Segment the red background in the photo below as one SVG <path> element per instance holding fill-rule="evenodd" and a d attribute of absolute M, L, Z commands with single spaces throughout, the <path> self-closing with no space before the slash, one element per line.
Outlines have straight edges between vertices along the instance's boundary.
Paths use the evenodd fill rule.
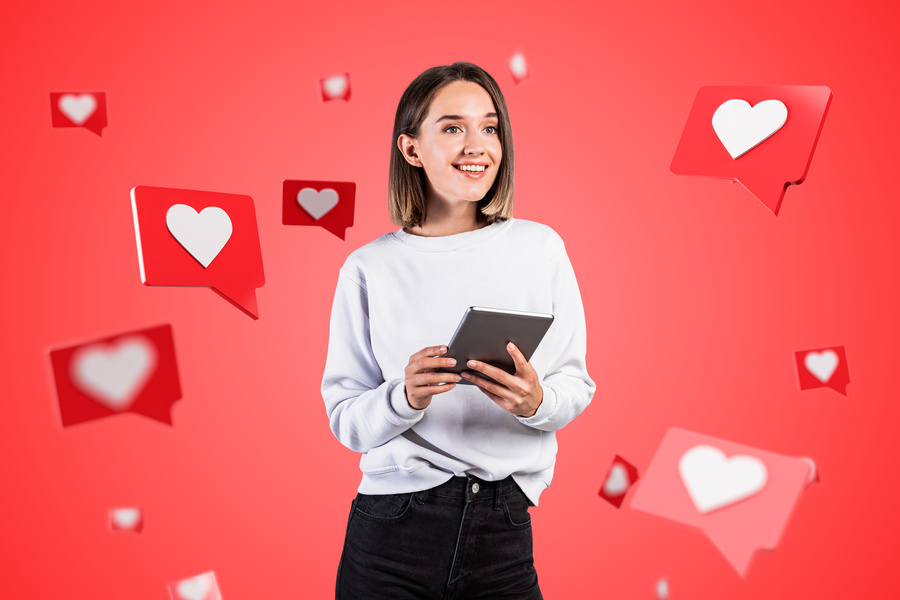
<path fill-rule="evenodd" d="M 1 597 L 16 598 L 165 599 L 167 583 L 214 569 L 225 599 L 330 597 L 348 511 L 359 477 L 357 456 L 332 438 L 319 390 L 327 342 L 327 325 L 338 269 L 349 252 L 391 229 L 386 201 L 391 126 L 399 95 L 417 74 L 430 66 L 468 59 L 492 72 L 507 96 L 513 125 L 517 165 L 516 217 L 548 223 L 563 236 L 579 279 L 588 325 L 588 367 L 598 386 L 592 407 L 562 432 L 555 479 L 534 514 L 536 562 L 545 598 L 653 598 L 655 581 L 666 576 L 672 599 L 861 598 L 894 595 L 899 480 L 891 474 L 898 447 L 898 201 L 892 173 L 896 170 L 898 13 L 884 3 L 832 9 L 825 3 L 765 1 L 738 4 L 694 0 L 676 3 L 353 3 L 18 3 L 5 7 L 0 29 L 4 92 L 2 261 L 3 403 L 0 432 Z M 815 458 L 822 478 L 800 500 L 776 553 L 759 555 L 742 581 L 702 533 L 611 506 L 596 494 L 616 453 L 644 470 L 671 425 L 784 454 Z M 671 175 L 669 165 L 696 92 L 703 85 L 828 85 L 835 94 L 805 184 L 789 187 L 777 218 L 738 184 Z M 140 282 L 128 191 L 137 184 L 248 194 L 255 199 L 266 278 L 256 322 L 207 289 L 144 287 Z M 46 352 L 50 349 L 161 323 L 172 323 L 184 398 L 174 406 L 174 428 L 129 414 L 61 429 Z M 281 225 L 283 179 L 351 180 L 357 183 L 355 223 L 344 242 L 322 229 Z M 794 351 L 844 344 L 852 371 L 847 398 L 827 388 L 798 391 Z M 87 89 L 107 92 L 109 124 L 101 137 L 77 128 L 50 128 L 49 92 Z M 133 505 L 145 508 L 145 533 L 112 535 L 106 527 L 108 508 Z M 353 99 L 322 103 L 319 80 L 349 71 Z M 525 53 L 531 77 L 515 86 L 505 64 L 517 49 Z"/>

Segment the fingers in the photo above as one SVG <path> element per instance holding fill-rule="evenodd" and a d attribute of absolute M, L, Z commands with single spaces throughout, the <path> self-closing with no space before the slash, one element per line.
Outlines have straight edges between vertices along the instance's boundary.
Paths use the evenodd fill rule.
<path fill-rule="evenodd" d="M 524 369 L 528 362 L 524 356 L 518 348 L 511 342 L 509 342 L 506 347 L 508 352 L 513 359 L 517 371 Z"/>
<path fill-rule="evenodd" d="M 442 355 L 447 352 L 447 346 L 443 345 L 439 346 L 433 346 L 424 348 L 411 356 L 409 362 L 411 363 L 417 360 L 427 357 L 433 357 Z"/>

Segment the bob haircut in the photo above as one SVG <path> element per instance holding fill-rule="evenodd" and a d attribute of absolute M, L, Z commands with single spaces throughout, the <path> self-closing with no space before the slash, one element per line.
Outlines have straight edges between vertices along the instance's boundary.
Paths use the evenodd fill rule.
<path fill-rule="evenodd" d="M 401 96 L 396 113 L 393 131 L 389 176 L 389 205 L 392 223 L 405 228 L 422 225 L 426 218 L 425 180 L 426 176 L 424 169 L 409 164 L 403 156 L 397 144 L 400 135 L 405 134 L 415 139 L 419 137 L 421 125 L 428 113 L 432 100 L 440 89 L 455 81 L 469 81 L 479 84 L 490 96 L 498 116 L 499 126 L 499 136 L 502 152 L 498 175 L 488 193 L 479 203 L 479 210 L 488 223 L 512 217 L 514 194 L 514 156 L 511 127 L 506 103 L 497 83 L 485 70 L 469 62 L 456 62 L 448 66 L 436 66 L 425 71 L 413 80 Z"/>

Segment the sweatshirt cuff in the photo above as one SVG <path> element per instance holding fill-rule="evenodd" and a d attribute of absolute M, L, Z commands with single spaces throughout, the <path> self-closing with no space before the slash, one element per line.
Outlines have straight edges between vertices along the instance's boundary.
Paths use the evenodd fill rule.
<path fill-rule="evenodd" d="M 543 395 L 542 401 L 535 414 L 529 417 L 523 417 L 517 416 L 517 419 L 524 424 L 532 427 L 543 425 L 550 422 L 552 414 L 555 412 L 557 404 L 557 398 L 555 390 L 546 385 L 542 385 Z"/>
<path fill-rule="evenodd" d="M 410 405 L 406 397 L 404 382 L 402 379 L 398 379 L 390 393 L 390 404 L 395 414 L 402 419 L 408 421 L 412 420 L 417 421 L 423 417 L 426 409 L 417 410 Z"/>

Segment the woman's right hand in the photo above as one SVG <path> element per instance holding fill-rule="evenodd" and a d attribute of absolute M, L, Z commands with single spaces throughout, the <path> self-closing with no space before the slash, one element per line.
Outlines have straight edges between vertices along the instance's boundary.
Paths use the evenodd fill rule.
<path fill-rule="evenodd" d="M 407 400 L 410 406 L 418 410 L 426 408 L 431 402 L 433 395 L 449 391 L 461 378 L 457 373 L 434 372 L 438 367 L 450 367 L 456 364 L 456 359 L 440 357 L 448 351 L 446 346 L 425 347 L 410 357 L 409 363 L 405 369 L 405 378 L 404 383 Z M 437 385 L 444 382 L 446 385 Z"/>

